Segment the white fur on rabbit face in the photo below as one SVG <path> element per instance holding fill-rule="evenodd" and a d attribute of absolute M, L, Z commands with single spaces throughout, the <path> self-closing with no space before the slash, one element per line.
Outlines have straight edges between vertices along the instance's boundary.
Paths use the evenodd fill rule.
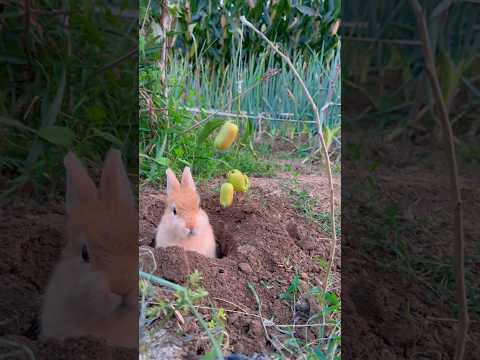
<path fill-rule="evenodd" d="M 186 238 L 190 235 L 195 234 L 195 229 L 189 229 L 186 224 L 185 220 L 181 217 L 175 214 L 174 213 L 174 208 L 176 212 L 176 206 L 174 203 L 168 207 L 162 220 L 162 224 L 168 231 L 171 236 L 176 239 L 182 239 Z"/>
<path fill-rule="evenodd" d="M 47 299 L 55 304 L 57 309 L 65 307 L 69 309 L 71 313 L 71 317 L 77 317 L 82 320 L 93 321 L 97 319 L 107 318 L 119 306 L 122 301 L 122 297 L 112 292 L 110 288 L 106 274 L 101 271 L 96 271 L 92 268 L 91 264 L 85 261 L 81 255 L 81 249 L 76 256 L 68 257 L 64 257 L 55 270 L 51 280 L 48 292 L 57 295 Z M 76 284 L 73 287 L 72 282 Z M 54 305 L 45 303 L 45 305 Z"/>
<path fill-rule="evenodd" d="M 82 335 L 90 335 L 104 337 L 112 344 L 133 347 L 137 346 L 138 338 L 134 327 L 130 326 L 132 333 L 125 336 L 125 324 L 138 322 L 138 305 L 137 260 L 138 222 L 133 195 L 118 151 L 111 150 L 107 156 L 104 167 L 99 192 L 77 158 L 71 152 L 65 159 L 67 174 L 66 208 L 68 217 L 67 228 L 67 244 L 53 273 L 46 292 L 41 321 L 41 336 L 63 339 L 67 337 Z"/>

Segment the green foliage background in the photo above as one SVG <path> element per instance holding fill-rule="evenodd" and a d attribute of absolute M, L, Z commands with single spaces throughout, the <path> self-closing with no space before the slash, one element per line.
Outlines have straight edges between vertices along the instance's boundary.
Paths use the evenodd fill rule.
<path fill-rule="evenodd" d="M 3 6 L 0 36 L 0 130 L 2 138 L 0 142 L 0 169 L 8 177 L 7 194 L 28 185 L 37 194 L 53 193 L 63 185 L 63 158 L 68 150 L 74 149 L 79 156 L 98 169 L 108 149 L 113 146 L 120 149 L 126 155 L 131 175 L 137 174 L 138 111 L 137 92 L 137 57 L 134 50 L 137 42 L 137 18 L 118 17 L 109 3 L 89 0 L 75 1 L 38 0 L 30 3 L 30 18 L 26 22 L 24 2 L 9 1 Z M 123 12 L 129 4 L 124 1 L 122 6 L 115 9 Z"/>

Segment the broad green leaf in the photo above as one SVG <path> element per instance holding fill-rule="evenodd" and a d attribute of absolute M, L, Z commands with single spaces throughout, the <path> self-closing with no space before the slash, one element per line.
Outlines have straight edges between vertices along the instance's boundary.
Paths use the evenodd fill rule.
<path fill-rule="evenodd" d="M 105 132 L 98 129 L 94 128 L 94 134 L 108 141 L 113 144 L 117 145 L 119 147 L 123 147 L 124 143 L 123 145 L 122 141 L 113 135 Z"/>
<path fill-rule="evenodd" d="M 51 143 L 69 148 L 73 143 L 75 136 L 74 132 L 70 129 L 66 127 L 56 126 L 46 126 L 48 127 L 43 127 L 38 131 L 38 135 L 43 139 Z"/>
<path fill-rule="evenodd" d="M 211 133 L 222 125 L 225 121 L 222 119 L 213 119 L 215 120 L 211 120 L 205 124 L 198 136 L 197 141 L 200 144 L 204 142 Z"/>

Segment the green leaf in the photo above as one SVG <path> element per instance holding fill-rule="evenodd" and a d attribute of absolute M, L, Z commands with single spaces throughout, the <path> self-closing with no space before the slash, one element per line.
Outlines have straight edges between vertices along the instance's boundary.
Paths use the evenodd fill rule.
<path fill-rule="evenodd" d="M 70 129 L 66 127 L 54 126 L 47 126 L 40 129 L 38 133 L 41 138 L 47 141 L 56 145 L 60 145 L 69 148 L 73 143 L 75 136 L 74 132 Z"/>
<path fill-rule="evenodd" d="M 211 133 L 222 125 L 223 125 L 224 121 L 223 119 L 213 119 L 215 120 L 211 120 L 205 124 L 200 133 L 198 136 L 197 141 L 199 144 L 203 143 L 206 139 Z"/>
<path fill-rule="evenodd" d="M 327 360 L 327 358 L 322 351 L 320 347 L 320 345 L 319 345 L 314 349 L 314 353 L 317 359 L 320 360 Z"/>
<path fill-rule="evenodd" d="M 86 109 L 86 113 L 89 120 L 99 123 L 107 117 L 107 114 L 104 108 L 104 107 L 97 105 L 91 105 Z"/>
<path fill-rule="evenodd" d="M 20 129 L 28 131 L 34 133 L 38 132 L 34 129 L 25 125 L 18 120 L 11 118 L 3 116 L 0 116 L 0 124 L 4 124 L 8 126 L 16 127 Z"/>
<path fill-rule="evenodd" d="M 147 159 L 158 164 L 158 165 L 167 167 L 169 166 L 169 162 L 168 158 L 162 157 L 154 158 L 149 156 L 145 154 L 140 153 L 139 156 L 143 158 Z"/>
<path fill-rule="evenodd" d="M 117 145 L 119 147 L 123 147 L 124 144 L 123 144 L 121 140 L 111 134 L 105 132 L 94 128 L 93 131 L 95 134 L 96 135 L 108 141 L 113 144 Z"/>
<path fill-rule="evenodd" d="M 213 350 L 209 352 L 202 357 L 201 356 L 201 360 L 214 360 L 218 359 L 218 355 L 216 351 Z"/>
<path fill-rule="evenodd" d="M 303 5 L 297 5 L 299 4 L 295 5 L 295 6 L 299 12 L 300 12 L 304 15 L 311 16 L 315 16 L 317 15 L 314 9 L 311 8 L 307 6 Z"/>
<path fill-rule="evenodd" d="M 289 292 L 287 293 L 293 294 L 297 293 L 299 290 L 298 286 L 299 284 L 300 277 L 299 274 L 296 274 L 292 280 L 290 285 L 287 291 Z"/>
<path fill-rule="evenodd" d="M 42 119 L 42 125 L 50 126 L 54 124 L 61 109 L 62 104 L 63 100 L 65 87 L 66 83 L 66 71 L 63 67 L 62 70 L 58 86 L 57 91 L 50 107 L 47 114 L 46 113 L 46 118 Z"/>

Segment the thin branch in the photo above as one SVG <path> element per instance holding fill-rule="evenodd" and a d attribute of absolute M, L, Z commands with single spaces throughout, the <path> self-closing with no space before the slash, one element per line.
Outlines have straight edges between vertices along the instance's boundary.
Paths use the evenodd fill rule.
<path fill-rule="evenodd" d="M 447 107 L 443 98 L 439 80 L 436 70 L 434 57 L 426 21 L 422 7 L 417 0 L 409 0 L 414 11 L 417 21 L 417 26 L 420 34 L 426 66 L 427 73 L 429 77 L 435 99 L 440 108 L 440 118 L 444 134 L 445 148 L 448 157 L 450 168 L 450 179 L 451 191 L 454 204 L 454 229 L 456 236 L 455 252 L 454 257 L 456 268 L 457 296 L 460 307 L 459 324 L 457 334 L 454 359 L 459 360 L 464 358 L 469 320 L 465 282 L 464 253 L 464 238 L 462 201 L 459 183 L 457 160 L 456 161 L 454 138 Z"/>
<path fill-rule="evenodd" d="M 318 129 L 318 135 L 325 155 L 325 159 L 327 167 L 330 192 L 330 213 L 332 228 L 332 240 L 330 252 L 330 256 L 323 285 L 324 294 L 327 292 L 328 282 L 334 260 L 335 255 L 337 238 L 336 237 L 335 214 L 333 178 L 332 173 L 330 160 L 327 147 L 323 136 L 322 127 L 322 123 L 319 111 L 305 84 L 289 57 L 279 50 L 277 46 L 271 42 L 268 38 L 243 16 L 241 16 L 240 19 L 241 23 L 245 25 L 251 29 L 265 41 L 266 41 L 271 48 L 282 58 L 289 67 L 295 76 L 302 88 L 308 101 L 310 104 L 314 113 Z"/>

